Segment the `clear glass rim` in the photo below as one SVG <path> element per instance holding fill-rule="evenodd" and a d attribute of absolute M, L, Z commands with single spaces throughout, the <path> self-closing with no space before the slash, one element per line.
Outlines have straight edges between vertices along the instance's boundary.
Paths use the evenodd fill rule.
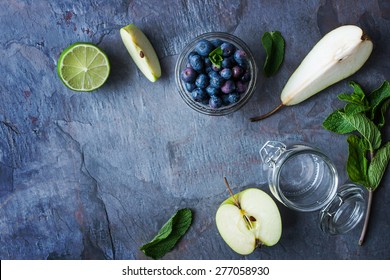
<path fill-rule="evenodd" d="M 196 111 L 207 115 L 216 116 L 221 116 L 229 114 L 238 110 L 244 106 L 249 100 L 253 96 L 256 86 L 258 73 L 256 64 L 252 53 L 246 43 L 237 37 L 231 34 L 222 32 L 209 32 L 198 36 L 188 44 L 185 47 L 180 54 L 175 67 L 175 80 L 180 95 L 187 105 Z M 215 109 L 209 107 L 196 102 L 192 98 L 185 88 L 184 83 L 180 78 L 180 73 L 185 66 L 188 53 L 192 52 L 197 42 L 201 39 L 220 39 L 231 43 L 241 48 L 247 53 L 251 78 L 246 92 L 242 94 L 240 100 L 234 104 Z"/>

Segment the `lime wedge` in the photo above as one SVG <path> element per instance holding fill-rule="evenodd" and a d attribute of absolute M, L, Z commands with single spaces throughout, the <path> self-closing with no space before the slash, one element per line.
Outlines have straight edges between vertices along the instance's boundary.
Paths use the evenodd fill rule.
<path fill-rule="evenodd" d="M 70 89 L 76 91 L 91 91 L 97 89 L 103 85 L 109 76 L 110 68 L 109 60 L 105 53 L 96 46 L 89 43 L 82 43 L 78 42 L 73 44 L 64 50 L 60 56 L 57 66 L 57 71 L 60 78 L 65 85 Z"/>

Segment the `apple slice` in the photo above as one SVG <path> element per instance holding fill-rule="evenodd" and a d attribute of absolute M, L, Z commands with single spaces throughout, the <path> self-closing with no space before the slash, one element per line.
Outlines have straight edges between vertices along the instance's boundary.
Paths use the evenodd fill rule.
<path fill-rule="evenodd" d="M 262 190 L 254 188 L 249 188 L 225 200 L 218 209 L 216 215 L 216 224 L 219 232 L 226 243 L 236 252 L 243 255 L 247 255 L 253 252 L 259 245 L 273 246 L 278 242 L 281 236 L 282 229 L 282 225 L 280 213 L 276 204 L 270 196 Z"/>
<path fill-rule="evenodd" d="M 152 45 L 149 40 L 143 32 L 137 27 L 133 24 L 128 25 L 120 29 L 120 33 L 122 40 L 128 51 L 133 60 L 141 71 L 151 82 L 155 82 L 161 75 L 161 69 L 158 57 Z"/>

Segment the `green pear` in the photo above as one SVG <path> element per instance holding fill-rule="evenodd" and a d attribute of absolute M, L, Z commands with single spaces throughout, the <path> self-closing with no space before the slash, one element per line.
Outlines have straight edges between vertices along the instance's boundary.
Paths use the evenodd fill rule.
<path fill-rule="evenodd" d="M 251 118 L 251 121 L 257 121 L 265 118 L 271 115 L 284 106 L 288 106 L 297 104 L 307 99 L 315 94 L 345 78 L 349 77 L 360 69 L 368 59 L 373 49 L 373 44 L 369 37 L 365 34 L 361 28 L 353 25 L 346 25 L 337 28 L 326 34 L 311 50 L 289 79 L 281 94 L 281 104 L 268 113 L 258 117 Z"/>
<path fill-rule="evenodd" d="M 256 188 L 249 188 L 225 200 L 218 209 L 216 215 L 216 224 L 219 232 L 225 242 L 236 252 L 243 255 L 247 255 L 253 252 L 259 245 L 273 246 L 278 242 L 281 236 L 282 228 L 281 216 L 278 208 L 275 202 L 268 194 L 261 190 Z"/>
<path fill-rule="evenodd" d="M 128 25 L 120 29 L 120 34 L 123 42 L 133 60 L 142 73 L 152 82 L 155 82 L 161 75 L 161 69 L 159 60 L 155 50 L 149 40 L 146 36 L 138 27 L 133 24 Z"/>

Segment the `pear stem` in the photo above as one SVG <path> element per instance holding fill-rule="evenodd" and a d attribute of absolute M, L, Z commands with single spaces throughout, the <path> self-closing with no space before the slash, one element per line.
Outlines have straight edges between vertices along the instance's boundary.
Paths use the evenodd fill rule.
<path fill-rule="evenodd" d="M 280 104 L 279 104 L 276 108 L 269 112 L 260 116 L 250 118 L 250 121 L 253 122 L 259 121 L 264 119 L 268 117 L 273 114 L 284 106 L 284 104 L 282 103 Z"/>
<path fill-rule="evenodd" d="M 231 189 L 226 177 L 224 177 L 224 181 L 227 188 L 230 194 L 233 199 L 236 206 L 240 209 L 241 209 L 241 207 L 238 201 L 235 197 Z"/>

